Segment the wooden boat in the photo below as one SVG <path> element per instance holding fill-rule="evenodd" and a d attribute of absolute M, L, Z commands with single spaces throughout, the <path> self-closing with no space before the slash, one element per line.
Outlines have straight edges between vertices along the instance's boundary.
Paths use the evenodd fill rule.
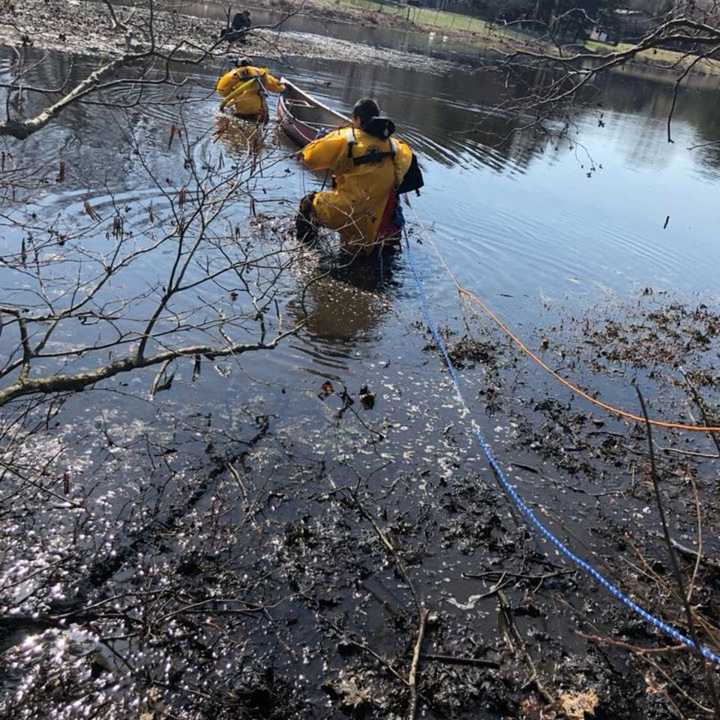
<path fill-rule="evenodd" d="M 278 117 L 280 125 L 291 140 L 302 147 L 332 130 L 351 125 L 350 119 L 329 107 L 305 92 L 291 82 L 283 78 L 282 82 L 286 88 L 278 102 Z"/>

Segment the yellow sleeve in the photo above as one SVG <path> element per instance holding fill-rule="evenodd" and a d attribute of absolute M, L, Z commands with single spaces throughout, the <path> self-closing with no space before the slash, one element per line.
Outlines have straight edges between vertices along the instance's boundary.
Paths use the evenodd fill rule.
<path fill-rule="evenodd" d="M 331 132 L 306 146 L 302 152 L 302 158 L 306 165 L 313 170 L 326 170 L 334 167 L 347 151 L 347 141 L 344 130 L 339 130 Z"/>
<path fill-rule="evenodd" d="M 265 88 L 269 91 L 275 93 L 281 93 L 284 91 L 285 87 L 280 80 L 276 78 L 272 75 L 269 72 L 265 71 L 262 77 L 262 81 Z"/>
<path fill-rule="evenodd" d="M 223 97 L 229 94 L 238 80 L 236 70 L 231 70 L 219 78 L 216 84 L 215 90 Z"/>
<path fill-rule="evenodd" d="M 408 145 L 402 141 L 396 140 L 397 145 L 397 149 L 394 161 L 397 179 L 397 183 L 401 183 L 411 164 L 413 155 L 412 151 Z"/>

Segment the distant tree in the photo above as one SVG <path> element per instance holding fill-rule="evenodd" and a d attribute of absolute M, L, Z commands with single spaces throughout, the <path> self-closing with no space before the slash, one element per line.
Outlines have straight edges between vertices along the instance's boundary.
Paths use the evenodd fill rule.
<path fill-rule="evenodd" d="M 479 14 L 489 19 L 506 23 L 521 24 L 541 31 L 546 30 L 556 37 L 576 39 L 598 24 L 608 26 L 612 21 L 614 12 L 621 0 L 473 0 L 473 9 Z"/>
<path fill-rule="evenodd" d="M 546 28 L 545 36 L 521 49 L 514 49 L 506 53 L 500 67 L 510 75 L 532 68 L 536 70 L 538 81 L 521 100 L 510 101 L 513 109 L 533 113 L 540 125 L 546 117 L 573 113 L 581 97 L 586 96 L 598 76 L 638 60 L 674 78 L 674 93 L 667 119 L 667 138 L 672 143 L 671 125 L 679 97 L 680 88 L 694 71 L 709 70 L 708 62 L 720 59 L 720 2 L 698 2 L 676 3 L 669 14 L 655 18 L 651 29 L 632 45 L 600 53 L 584 49 L 569 54 L 561 47 L 567 40 L 569 23 L 579 16 L 587 24 L 597 12 L 596 19 L 611 17 L 617 0 L 603 1 L 537 0 L 537 23 Z M 671 55 L 658 56 L 658 49 L 674 51 Z M 657 8 L 665 6 L 658 2 Z"/>

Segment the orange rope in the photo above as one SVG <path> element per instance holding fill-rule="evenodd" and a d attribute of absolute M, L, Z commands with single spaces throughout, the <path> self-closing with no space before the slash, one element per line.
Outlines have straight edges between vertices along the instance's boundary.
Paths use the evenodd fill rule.
<path fill-rule="evenodd" d="M 537 355 L 524 344 L 509 328 L 478 296 L 456 283 L 459 294 L 466 297 L 478 305 L 485 314 L 496 323 L 501 330 L 527 355 L 560 383 L 578 395 L 594 405 L 620 417 L 640 423 L 645 424 L 645 418 L 609 404 L 595 398 L 561 376 L 551 368 Z M 649 423 L 654 426 L 664 428 L 692 432 L 720 433 L 720 427 L 712 426 L 693 425 L 669 421 L 650 419 Z"/>

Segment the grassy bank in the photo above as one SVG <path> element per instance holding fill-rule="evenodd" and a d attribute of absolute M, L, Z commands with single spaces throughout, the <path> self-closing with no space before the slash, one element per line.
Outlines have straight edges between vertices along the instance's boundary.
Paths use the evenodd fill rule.
<path fill-rule="evenodd" d="M 700 75 L 715 75 L 720 74 L 720 65 L 717 61 L 702 59 L 698 61 L 697 56 L 687 53 L 660 48 L 656 48 L 639 52 L 630 64 L 652 65 L 656 68 L 679 69 L 684 69 L 693 64 L 692 73 Z M 592 52 L 603 54 L 614 52 L 624 52 L 630 50 L 634 45 L 630 43 L 619 43 L 615 45 L 589 40 L 585 42 L 585 47 Z"/>
<path fill-rule="evenodd" d="M 471 35 L 475 40 L 496 42 L 501 39 L 523 41 L 527 39 L 523 34 L 511 31 L 477 17 L 429 8 L 420 8 L 386 4 L 369 0 L 315 0 L 313 4 L 319 8 L 355 11 L 362 13 L 376 13 L 414 26 L 418 29 L 451 34 Z"/>
<path fill-rule="evenodd" d="M 535 52 L 555 53 L 557 48 L 539 38 L 472 16 L 429 8 L 420 8 L 386 4 L 372 0 L 311 0 L 311 6 L 316 12 L 342 16 L 346 14 L 349 21 L 355 18 L 362 19 L 366 25 L 370 18 L 373 25 L 387 22 L 387 26 L 419 31 L 434 32 L 475 47 L 480 51 L 500 49 L 506 52 L 528 49 L 528 45 L 532 45 Z M 626 70 L 644 72 L 648 69 L 656 71 L 681 71 L 692 64 L 692 74 L 699 76 L 720 74 L 720 64 L 712 60 L 697 60 L 695 55 L 659 48 L 642 51 L 624 65 Z M 634 47 L 631 43 L 620 43 L 616 45 L 588 40 L 583 45 L 588 51 L 601 55 L 613 52 L 624 52 Z M 667 73 L 668 80 L 674 80 L 677 73 Z"/>

